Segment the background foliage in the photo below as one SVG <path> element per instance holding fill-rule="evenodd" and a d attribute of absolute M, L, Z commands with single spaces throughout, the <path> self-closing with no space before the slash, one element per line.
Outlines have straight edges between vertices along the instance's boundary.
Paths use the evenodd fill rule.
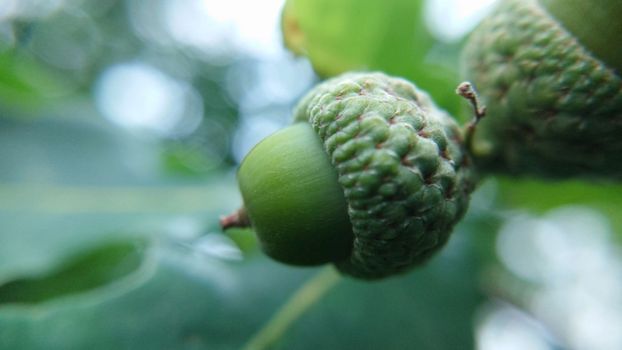
<path fill-rule="evenodd" d="M 279 23 L 282 2 L 226 1 L 94 0 L 0 1 L 0 349 L 217 349 L 260 348 L 289 349 L 405 349 L 622 349 L 622 258 L 620 251 L 622 186 L 614 184 L 575 182 L 551 183 L 533 179 L 487 178 L 475 194 L 469 213 L 456 230 L 448 246 L 425 267 L 408 274 L 373 283 L 342 278 L 323 268 L 293 268 L 270 261 L 259 252 L 251 231 L 219 232 L 217 218 L 241 205 L 235 185 L 235 167 L 255 142 L 287 123 L 293 104 L 319 79 L 308 60 L 285 51 L 281 42 Z M 339 51 L 322 56 L 322 47 L 307 36 L 303 52 L 330 58 L 322 75 L 350 69 L 378 69 L 407 77 L 430 91 L 441 105 L 463 119 L 460 100 L 451 94 L 459 81 L 455 71 L 463 31 L 449 32 L 446 18 L 463 18 L 459 1 L 383 1 L 383 7 L 393 16 L 365 22 L 367 14 L 382 12 L 374 1 L 317 1 L 327 7 L 336 2 L 342 10 L 306 11 L 309 30 L 316 30 L 324 15 L 341 16 L 348 23 L 368 23 L 353 33 L 337 25 L 321 27 L 320 42 L 334 42 Z M 417 32 L 389 31 L 400 18 L 416 24 Z M 407 42 L 414 60 L 406 63 L 400 53 L 390 48 Z M 371 36 L 387 32 L 387 41 L 351 40 L 356 34 Z M 339 62 L 340 50 L 355 59 Z"/>

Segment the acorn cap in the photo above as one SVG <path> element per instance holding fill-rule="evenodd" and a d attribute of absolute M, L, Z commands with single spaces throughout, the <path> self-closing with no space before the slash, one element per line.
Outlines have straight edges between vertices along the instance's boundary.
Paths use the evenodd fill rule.
<path fill-rule="evenodd" d="M 361 278 L 380 278 L 404 271 L 425 261 L 446 242 L 454 226 L 467 209 L 470 194 L 474 188 L 475 180 L 468 156 L 463 149 L 460 130 L 454 120 L 434 105 L 430 98 L 407 81 L 377 73 L 343 75 L 320 84 L 303 99 L 295 111 L 295 121 L 308 121 L 319 137 L 330 160 L 338 175 L 338 182 L 342 187 L 354 236 L 349 257 L 335 263 L 342 272 Z"/>
<path fill-rule="evenodd" d="M 485 171 L 495 171 L 521 175 L 527 174 L 548 177 L 579 177 L 622 178 L 622 80 L 620 74 L 615 68 L 621 66 L 622 62 L 613 62 L 620 57 L 620 46 L 612 43 L 609 49 L 598 40 L 590 40 L 589 36 L 609 32 L 605 30 L 582 31 L 579 39 L 568 31 L 586 24 L 580 22 L 581 12 L 573 5 L 579 2 L 547 0 L 546 4 L 560 19 L 555 18 L 536 0 L 504 0 L 473 32 L 463 51 L 461 71 L 464 78 L 474 83 L 482 101 L 488 108 L 488 116 L 478 126 L 473 152 L 476 161 Z M 619 27 L 622 6 L 619 0 L 608 0 L 599 2 L 582 2 L 587 6 L 608 6 L 615 11 L 608 15 L 615 28 Z M 613 63 L 609 66 L 587 47 L 601 54 L 605 60 Z M 585 11 L 584 22 L 593 15 Z M 595 18 L 602 18 L 602 8 L 599 13 Z M 568 11 L 579 11 L 570 16 Z M 618 42 L 622 33 L 617 32 Z"/>

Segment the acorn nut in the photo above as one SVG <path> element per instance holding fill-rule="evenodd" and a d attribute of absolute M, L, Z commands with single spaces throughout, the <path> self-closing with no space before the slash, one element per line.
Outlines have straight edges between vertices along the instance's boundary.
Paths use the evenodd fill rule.
<path fill-rule="evenodd" d="M 429 97 L 407 81 L 377 73 L 345 74 L 320 84 L 304 97 L 295 110 L 295 123 L 263 140 L 246 157 L 239 168 L 238 180 L 245 208 L 221 221 L 223 227 L 251 225 L 257 234 L 262 248 L 268 255 L 281 262 L 297 265 L 314 265 L 333 262 L 341 272 L 358 278 L 375 279 L 403 272 L 424 262 L 445 244 L 454 226 L 466 211 L 475 180 L 471 162 L 463 146 L 461 131 L 453 119 L 435 106 Z"/>
<path fill-rule="evenodd" d="M 484 104 L 488 107 L 488 117 L 479 125 L 472 151 L 475 161 L 482 171 L 559 178 L 581 177 L 588 178 L 622 179 L 622 20 L 622 0 L 502 0 L 494 11 L 472 33 L 463 51 L 461 68 L 463 77 L 474 83 Z"/>

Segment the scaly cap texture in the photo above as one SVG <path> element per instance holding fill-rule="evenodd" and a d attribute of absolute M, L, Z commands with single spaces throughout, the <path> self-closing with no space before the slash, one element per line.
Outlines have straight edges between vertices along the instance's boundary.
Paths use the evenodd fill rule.
<path fill-rule="evenodd" d="M 484 104 L 488 106 L 488 116 L 479 124 L 474 151 L 476 160 L 483 169 L 519 175 L 533 175 L 558 178 L 575 177 L 622 179 L 622 80 L 618 72 L 608 67 L 583 46 L 535 0 L 504 0 L 473 32 L 463 52 L 462 63 L 463 77 L 474 83 Z"/>
<path fill-rule="evenodd" d="M 475 181 L 469 158 L 463 149 L 460 130 L 454 120 L 435 106 L 429 97 L 404 80 L 377 73 L 369 74 L 345 74 L 324 82 L 313 90 L 301 101 L 295 113 L 296 121 L 308 121 L 321 139 L 332 163 L 336 167 L 348 206 L 348 211 L 354 235 L 352 252 L 347 260 L 335 263 L 342 272 L 361 278 L 379 278 L 404 271 L 425 261 L 446 242 L 455 224 L 464 215 Z"/>

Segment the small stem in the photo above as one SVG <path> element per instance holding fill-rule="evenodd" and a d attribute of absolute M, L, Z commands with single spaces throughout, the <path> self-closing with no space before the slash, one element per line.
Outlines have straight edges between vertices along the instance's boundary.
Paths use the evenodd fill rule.
<path fill-rule="evenodd" d="M 481 105 L 478 97 L 476 92 L 471 83 L 467 82 L 463 82 L 456 88 L 456 93 L 469 101 L 472 107 L 474 112 L 474 116 L 472 120 L 467 124 L 466 129 L 465 144 L 467 149 L 471 151 L 475 131 L 476 127 L 479 122 L 486 114 L 486 107 Z"/>
<path fill-rule="evenodd" d="M 243 348 L 245 350 L 260 350 L 267 349 L 280 339 L 289 328 L 303 313 L 323 296 L 334 286 L 340 281 L 340 276 L 332 266 L 323 269 L 309 280 L 293 294 L 290 298 L 277 312 L 246 344 Z"/>
<path fill-rule="evenodd" d="M 223 230 L 234 227 L 246 228 L 251 226 L 250 220 L 246 211 L 244 207 L 242 207 L 231 214 L 224 216 L 220 218 L 220 225 Z"/>

